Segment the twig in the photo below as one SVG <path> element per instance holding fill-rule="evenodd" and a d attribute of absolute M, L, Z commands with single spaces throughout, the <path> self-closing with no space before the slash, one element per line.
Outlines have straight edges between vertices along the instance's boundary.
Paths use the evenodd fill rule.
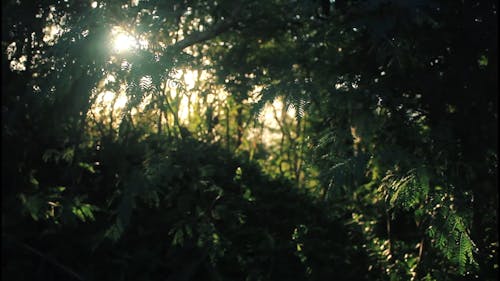
<path fill-rule="evenodd" d="M 170 46 L 171 50 L 180 51 L 187 47 L 197 44 L 215 37 L 220 34 L 228 30 L 237 23 L 236 17 L 238 17 L 242 7 L 243 1 L 236 6 L 228 19 L 220 22 L 216 24 L 211 28 L 205 31 L 199 32 L 195 32 L 183 39 L 177 42 Z"/>
<path fill-rule="evenodd" d="M 52 257 L 41 252 L 25 243 L 18 241 L 9 235 L 5 234 L 2 235 L 6 237 L 16 244 L 34 254 L 38 256 L 59 268 L 60 269 L 64 272 L 72 276 L 78 280 L 83 281 L 85 280 L 81 275 L 76 273 L 76 272 L 64 265 L 59 262 Z"/>

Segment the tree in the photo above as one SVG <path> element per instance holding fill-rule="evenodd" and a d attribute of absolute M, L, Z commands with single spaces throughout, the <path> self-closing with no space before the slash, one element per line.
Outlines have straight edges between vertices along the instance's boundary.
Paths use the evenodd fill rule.
<path fill-rule="evenodd" d="M 492 127 L 497 126 L 497 23 L 495 1 L 442 2 L 428 1 L 182 1 L 111 1 L 87 2 L 49 1 L 37 4 L 12 0 L 5 4 L 2 21 L 2 156 L 2 193 L 3 237 L 13 243 L 2 248 L 2 255 L 13 262 L 2 267 L 5 278 L 30 279 L 155 279 L 166 276 L 172 280 L 223 279 L 366 280 L 449 280 L 479 278 L 492 281 L 497 271 L 497 133 Z M 276 136 L 274 142 L 263 142 L 272 131 Z M 275 124 L 265 119 L 267 109 Z"/>

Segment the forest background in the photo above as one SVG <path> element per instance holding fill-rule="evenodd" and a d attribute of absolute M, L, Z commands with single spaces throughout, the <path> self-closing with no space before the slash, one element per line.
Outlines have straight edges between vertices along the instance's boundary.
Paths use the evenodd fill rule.
<path fill-rule="evenodd" d="M 498 272 L 498 194 L 497 187 L 498 63 L 497 1 L 277 0 L 196 1 L 190 0 L 74 1 L 70 0 L 2 1 L 2 277 L 8 280 L 414 280 L 496 280 Z"/>

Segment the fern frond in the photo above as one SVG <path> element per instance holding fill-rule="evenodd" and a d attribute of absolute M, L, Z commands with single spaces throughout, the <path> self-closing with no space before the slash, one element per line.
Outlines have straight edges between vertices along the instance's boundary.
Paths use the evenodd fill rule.
<path fill-rule="evenodd" d="M 277 97 L 278 96 L 275 88 L 271 85 L 263 89 L 261 93 L 260 98 L 257 102 L 253 104 L 250 113 L 252 117 L 253 115 L 255 119 L 258 119 L 264 109 L 266 104 L 274 102 L 274 101 Z"/>
<path fill-rule="evenodd" d="M 477 263 L 474 258 L 473 254 L 476 248 L 474 243 L 468 234 L 464 232 L 461 232 L 460 234 L 458 254 L 457 256 L 458 260 L 459 268 L 459 273 L 464 274 L 466 270 L 466 266 L 469 265 L 473 265 L 471 266 L 477 267 Z"/>
<path fill-rule="evenodd" d="M 462 216 L 448 206 L 442 206 L 437 214 L 436 220 L 433 225 L 432 231 L 428 230 L 427 233 L 431 239 L 435 241 L 433 244 L 451 263 L 456 265 L 460 274 L 463 274 L 467 271 L 478 266 L 474 256 L 476 249 L 475 243 L 468 234 L 468 227 Z"/>

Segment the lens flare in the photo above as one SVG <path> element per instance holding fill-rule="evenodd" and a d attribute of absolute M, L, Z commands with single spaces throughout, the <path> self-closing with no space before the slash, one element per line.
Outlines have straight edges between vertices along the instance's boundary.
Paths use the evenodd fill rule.
<path fill-rule="evenodd" d="M 138 43 L 136 39 L 132 36 L 125 33 L 120 33 L 118 34 L 117 34 L 113 41 L 113 46 L 115 51 L 121 53 L 119 52 L 124 52 L 138 47 Z"/>

